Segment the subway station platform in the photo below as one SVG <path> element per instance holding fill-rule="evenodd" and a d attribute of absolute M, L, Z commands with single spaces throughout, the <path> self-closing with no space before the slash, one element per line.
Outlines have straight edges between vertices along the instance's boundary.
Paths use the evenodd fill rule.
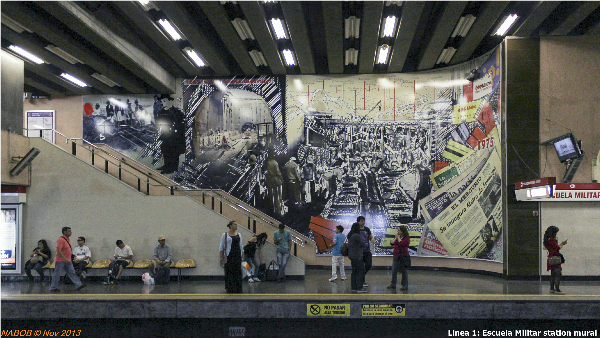
<path fill-rule="evenodd" d="M 550 294 L 548 281 L 514 281 L 492 276 L 446 271 L 409 271 L 409 291 L 387 289 L 391 278 L 390 270 L 372 270 L 367 274 L 368 294 L 350 294 L 350 270 L 345 281 L 328 282 L 330 271 L 323 269 L 307 269 L 304 280 L 291 279 L 283 283 L 270 282 L 250 283 L 244 281 L 243 294 L 226 294 L 223 280 L 189 280 L 173 281 L 168 285 L 145 285 L 140 281 L 125 281 L 116 285 L 104 285 L 98 280 L 88 281 L 86 288 L 76 292 L 74 285 L 61 285 L 61 292 L 56 294 L 48 292 L 49 282 L 4 281 L 1 285 L 2 330 L 26 328 L 43 330 L 52 327 L 81 330 L 82 336 L 100 336 L 111 333 L 112 323 L 120 323 L 119 329 L 127 336 L 166 337 L 197 336 L 201 337 L 234 335 L 274 337 L 281 336 L 305 337 L 340 336 L 351 333 L 363 336 L 403 336 L 387 330 L 391 329 L 414 333 L 420 337 L 447 337 L 464 331 L 484 337 L 487 329 L 509 330 L 513 337 L 521 334 L 515 330 L 547 330 L 560 329 L 570 333 L 600 330 L 600 281 L 563 281 L 561 287 L 566 295 Z M 32 313 L 39 319 L 31 322 Z"/>

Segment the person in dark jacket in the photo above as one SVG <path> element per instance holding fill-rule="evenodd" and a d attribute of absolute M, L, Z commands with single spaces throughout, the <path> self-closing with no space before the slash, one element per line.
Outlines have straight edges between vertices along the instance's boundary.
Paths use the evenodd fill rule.
<path fill-rule="evenodd" d="M 33 277 L 31 273 L 32 268 L 36 270 L 40 276 L 40 281 L 44 281 L 44 273 L 42 267 L 45 266 L 51 257 L 51 252 L 48 246 L 46 241 L 43 239 L 38 241 L 38 247 L 34 248 L 30 256 L 32 258 L 25 263 L 25 271 L 28 277 L 28 279 L 33 281 Z"/>
<path fill-rule="evenodd" d="M 353 223 L 348 240 L 348 256 L 351 261 L 352 270 L 351 279 L 351 293 L 366 293 L 367 291 L 363 288 L 365 272 L 365 265 L 363 259 L 363 252 L 365 249 L 365 244 L 360 235 L 360 225 L 357 223 Z"/>
<path fill-rule="evenodd" d="M 544 246 L 548 251 L 548 257 L 555 256 L 560 256 L 560 251 L 563 246 L 567 244 L 567 240 L 565 240 L 559 245 L 556 237 L 559 230 L 557 226 L 549 226 L 545 232 L 543 242 Z M 561 264 L 552 266 L 547 261 L 547 270 L 551 271 L 550 284 L 550 293 L 555 293 L 564 294 L 560 289 L 560 281 L 562 274 L 562 268 Z"/>

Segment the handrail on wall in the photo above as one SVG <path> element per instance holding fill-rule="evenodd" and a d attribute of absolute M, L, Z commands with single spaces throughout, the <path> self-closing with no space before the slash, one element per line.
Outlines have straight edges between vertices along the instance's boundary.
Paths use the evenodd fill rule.
<path fill-rule="evenodd" d="M 226 193 L 221 189 L 190 189 L 175 183 L 170 185 L 164 184 L 150 174 L 142 171 L 126 162 L 124 158 L 119 158 L 102 149 L 88 141 L 82 138 L 70 138 L 63 134 L 53 129 L 48 128 L 44 129 L 36 129 L 33 130 L 39 130 L 41 139 L 43 130 L 50 130 L 54 133 L 64 137 L 67 144 L 71 141 L 73 145 L 71 153 L 77 157 L 76 147 L 78 146 L 86 150 L 92 154 L 92 165 L 95 166 L 94 161 L 94 156 L 98 156 L 105 160 L 105 171 L 108 175 L 108 162 L 118 167 L 119 171 L 119 175 L 118 179 L 122 181 L 121 174 L 121 169 L 138 179 L 138 185 L 137 190 L 143 193 L 141 189 L 141 182 L 143 179 L 130 171 L 123 168 L 123 164 L 132 169 L 145 176 L 146 190 L 145 194 L 150 195 L 150 186 L 159 187 L 165 187 L 170 189 L 172 196 L 176 191 L 181 191 L 188 196 L 195 192 L 200 192 L 208 195 L 226 204 L 233 209 L 246 214 L 250 218 L 274 229 L 279 228 L 272 222 L 253 212 L 240 203 L 227 198 L 218 192 Z M 308 239 L 301 238 L 305 236 L 290 228 L 292 235 L 292 242 L 303 247 L 308 243 Z M 95 154 L 95 150 L 105 154 L 118 162 L 118 164 L 113 162 L 99 154 Z M 159 184 L 150 184 L 151 179 Z M 27 127 L 22 129 L 28 131 Z M 79 145 L 77 141 L 82 141 Z M 91 149 L 86 148 L 90 145 Z"/>

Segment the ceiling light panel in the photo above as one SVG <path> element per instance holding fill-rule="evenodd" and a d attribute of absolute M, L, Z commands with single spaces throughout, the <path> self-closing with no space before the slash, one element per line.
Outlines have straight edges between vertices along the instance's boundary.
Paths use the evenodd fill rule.
<path fill-rule="evenodd" d="M 86 87 L 87 85 L 86 83 L 78 79 L 67 73 L 62 73 L 61 76 L 62 77 L 66 79 L 70 82 L 77 85 L 78 86 L 82 87 Z"/>
<path fill-rule="evenodd" d="M 255 66 L 259 67 L 260 66 L 268 66 L 267 62 L 262 52 L 255 50 L 253 50 L 249 52 L 249 53 L 255 65 Z"/>
<path fill-rule="evenodd" d="M 345 20 L 345 37 L 346 39 L 353 38 L 359 38 L 360 26 L 360 19 L 354 16 L 352 16 L 346 19 Z"/>
<path fill-rule="evenodd" d="M 41 64 L 45 62 L 40 58 L 33 54 L 15 45 L 10 45 L 8 48 L 14 52 L 18 54 L 32 62 L 37 64 Z"/>
<path fill-rule="evenodd" d="M 476 17 L 470 14 L 461 17 L 454 30 L 451 36 L 453 38 L 457 36 L 465 37 L 476 19 Z"/>
<path fill-rule="evenodd" d="M 495 33 L 495 35 L 504 36 L 516 21 L 518 19 L 518 15 L 514 14 L 510 14 L 512 15 L 507 16 L 503 22 Z"/>
<path fill-rule="evenodd" d="M 457 49 L 456 49 L 452 47 L 448 47 L 443 50 L 438 59 L 436 62 L 436 64 L 448 64 L 451 60 Z"/>
<path fill-rule="evenodd" d="M 94 73 L 90 76 L 105 84 L 110 87 L 114 87 L 119 85 L 104 75 L 99 73 Z"/>
<path fill-rule="evenodd" d="M 83 62 L 60 48 L 52 45 L 49 45 L 45 47 L 45 48 L 54 54 L 60 57 L 66 61 L 72 64 L 80 63 L 83 64 Z"/>
<path fill-rule="evenodd" d="M 231 22 L 241 39 L 244 40 L 250 39 L 251 40 L 255 40 L 255 37 L 252 32 L 246 20 L 239 18 L 237 18 L 232 21 Z"/>
<path fill-rule="evenodd" d="M 385 44 L 381 46 L 380 46 L 377 53 L 377 64 L 387 64 L 388 57 L 390 50 L 391 49 L 389 45 Z"/>
<path fill-rule="evenodd" d="M 385 18 L 383 28 L 381 32 L 381 37 L 392 37 L 395 35 L 395 31 L 397 19 L 396 16 L 389 16 Z"/>
<path fill-rule="evenodd" d="M 358 65 L 358 50 L 354 49 L 355 48 L 351 48 L 345 51 L 345 65 L 347 66 L 351 64 L 356 65 Z"/>
<path fill-rule="evenodd" d="M 206 65 L 205 63 L 200 57 L 194 49 L 188 47 L 183 50 L 187 53 L 187 54 L 194 62 L 198 67 L 203 67 Z"/>
<path fill-rule="evenodd" d="M 288 66 L 292 66 L 296 65 L 296 63 L 294 54 L 291 50 L 287 49 L 286 49 L 282 51 L 282 52 L 285 61 Z"/>
<path fill-rule="evenodd" d="M 175 28 L 169 21 L 164 19 L 160 19 L 158 22 L 165 30 L 171 37 L 174 41 L 180 40 L 181 39 L 181 35 L 179 34 Z"/>
<path fill-rule="evenodd" d="M 277 39 L 287 39 L 288 37 L 287 33 L 284 27 L 284 24 L 283 20 L 276 18 L 272 18 L 270 21 L 273 29 L 275 33 Z"/>

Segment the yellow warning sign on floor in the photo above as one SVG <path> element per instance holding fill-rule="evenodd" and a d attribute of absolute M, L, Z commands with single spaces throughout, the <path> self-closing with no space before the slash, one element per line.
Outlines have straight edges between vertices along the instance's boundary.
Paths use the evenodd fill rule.
<path fill-rule="evenodd" d="M 405 316 L 405 304 L 363 304 L 361 311 L 362 316 L 381 316 L 385 317 L 394 316 Z"/>
<path fill-rule="evenodd" d="M 350 304 L 307 304 L 307 316 L 350 316 Z"/>

